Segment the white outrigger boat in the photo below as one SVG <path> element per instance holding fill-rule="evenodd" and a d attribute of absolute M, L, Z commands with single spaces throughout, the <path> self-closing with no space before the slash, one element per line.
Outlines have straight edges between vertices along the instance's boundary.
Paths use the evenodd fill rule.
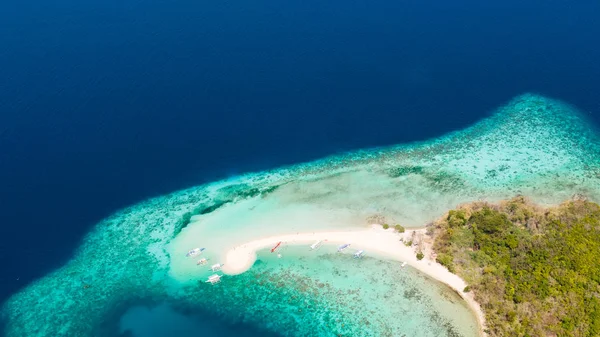
<path fill-rule="evenodd" d="M 344 244 L 340 246 L 339 246 L 337 251 L 340 252 L 341 252 L 350 246 L 350 243 L 346 243 L 348 244 Z"/>
<path fill-rule="evenodd" d="M 198 260 L 197 265 L 206 265 L 208 260 L 209 259 L 204 258 L 200 258 L 202 259 Z"/>
<path fill-rule="evenodd" d="M 362 258 L 364 254 L 364 250 L 359 250 L 352 256 L 355 258 Z"/>
<path fill-rule="evenodd" d="M 224 265 L 224 264 L 217 263 L 217 264 L 212 265 L 210 270 L 214 272 L 219 271 L 221 270 Z"/>
<path fill-rule="evenodd" d="M 191 250 L 186 254 L 186 257 L 194 257 L 201 254 L 205 249 L 206 248 L 195 248 Z"/>
<path fill-rule="evenodd" d="M 315 250 L 320 248 L 324 242 L 324 241 L 328 241 L 326 240 L 320 240 L 316 242 L 311 245 L 310 248 L 311 250 Z"/>
<path fill-rule="evenodd" d="M 406 260 L 405 262 L 402 263 L 401 268 L 405 267 L 407 264 Z"/>
<path fill-rule="evenodd" d="M 220 283 L 221 279 L 222 276 L 217 274 L 212 274 L 214 275 L 209 276 L 206 282 L 206 283 L 217 284 L 215 283 Z"/>

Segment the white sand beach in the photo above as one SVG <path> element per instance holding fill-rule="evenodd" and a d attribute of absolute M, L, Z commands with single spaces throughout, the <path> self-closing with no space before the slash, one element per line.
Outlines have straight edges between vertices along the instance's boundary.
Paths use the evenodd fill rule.
<path fill-rule="evenodd" d="M 473 294 L 463 292 L 466 284 L 460 277 L 450 272 L 443 266 L 433 260 L 428 254 L 429 248 L 427 243 L 423 242 L 422 247 L 426 257 L 417 261 L 415 248 L 407 246 L 401 240 L 405 238 L 409 240 L 413 237 L 423 236 L 425 229 L 408 230 L 404 233 L 400 234 L 391 229 L 385 230 L 379 225 L 372 225 L 370 229 L 351 231 L 339 231 L 300 233 L 268 237 L 245 243 L 229 250 L 225 256 L 225 264 L 223 268 L 223 272 L 230 275 L 240 274 L 249 269 L 256 260 L 256 252 L 261 249 L 274 247 L 279 241 L 284 245 L 309 245 L 320 240 L 327 240 L 324 244 L 341 244 L 350 243 L 352 248 L 368 250 L 370 254 L 375 253 L 384 257 L 404 262 L 422 272 L 454 289 L 465 300 L 476 315 L 480 328 L 480 335 L 485 336 L 484 330 L 485 322 L 484 315 L 479 305 L 474 299 Z"/>

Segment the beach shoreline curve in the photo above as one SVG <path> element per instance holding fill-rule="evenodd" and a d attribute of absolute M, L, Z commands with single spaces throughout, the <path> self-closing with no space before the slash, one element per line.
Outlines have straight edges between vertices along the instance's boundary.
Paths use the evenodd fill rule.
<path fill-rule="evenodd" d="M 325 244 L 344 244 L 349 243 L 354 247 L 368 250 L 384 258 L 405 262 L 421 272 L 453 289 L 459 296 L 465 300 L 468 306 L 477 318 L 480 336 L 486 336 L 485 329 L 485 317 L 479 303 L 475 301 L 473 293 L 463 291 L 467 285 L 464 280 L 431 258 L 427 253 L 422 260 L 417 260 L 415 248 L 404 244 L 403 239 L 425 234 L 425 228 L 407 230 L 403 233 L 397 233 L 391 228 L 386 230 L 374 223 L 370 228 L 362 230 L 315 232 L 272 236 L 248 242 L 229 249 L 225 255 L 224 265 L 221 271 L 228 275 L 237 275 L 249 270 L 257 259 L 256 252 L 266 248 L 273 247 L 280 242 L 284 245 L 304 245 L 313 243 L 317 241 L 326 240 Z M 430 250 L 427 243 L 422 244 L 426 247 L 422 247 L 424 252 Z"/>

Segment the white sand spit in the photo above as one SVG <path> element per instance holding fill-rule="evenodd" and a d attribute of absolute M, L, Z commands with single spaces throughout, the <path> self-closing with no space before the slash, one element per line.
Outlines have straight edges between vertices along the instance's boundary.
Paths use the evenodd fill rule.
<path fill-rule="evenodd" d="M 476 315 L 479 323 L 481 335 L 485 336 L 484 329 L 484 316 L 479 305 L 474 299 L 472 293 L 463 293 L 466 283 L 460 277 L 450 272 L 443 266 L 427 257 L 419 261 L 416 257 L 416 253 L 414 247 L 407 247 L 401 240 L 412 236 L 413 232 L 424 233 L 425 229 L 409 230 L 402 234 L 394 233 L 392 229 L 384 230 L 380 225 L 373 225 L 370 229 L 353 231 L 320 232 L 283 235 L 269 237 L 245 243 L 229 250 L 226 254 L 223 272 L 230 275 L 240 274 L 248 270 L 256 260 L 256 252 L 261 249 L 274 247 L 279 241 L 284 245 L 309 245 L 319 240 L 327 240 L 325 244 L 341 244 L 350 243 L 352 248 L 367 250 L 371 253 L 378 253 L 382 256 L 392 259 L 402 261 L 435 279 L 449 286 L 464 298 Z"/>

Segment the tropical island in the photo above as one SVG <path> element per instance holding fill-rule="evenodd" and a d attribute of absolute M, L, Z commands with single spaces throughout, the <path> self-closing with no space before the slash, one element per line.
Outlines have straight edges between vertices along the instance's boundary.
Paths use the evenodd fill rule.
<path fill-rule="evenodd" d="M 292 331 L 298 335 L 383 336 L 476 336 L 479 331 L 494 336 L 598 336 L 598 206 L 589 201 L 600 202 L 600 141 L 596 131 L 577 110 L 568 104 L 536 95 L 521 95 L 470 127 L 429 141 L 345 153 L 308 163 L 234 177 L 153 198 L 124 209 L 101 221 L 84 239 L 71 260 L 10 298 L 1 308 L 8 336 L 112 336 L 122 332 L 118 321 L 130 306 L 167 303 L 185 312 L 207 311 L 234 322 L 253 324 L 272 333 Z M 214 286 L 205 282 L 215 273 L 209 267 L 219 264 L 224 281 Z M 281 259 L 268 251 L 280 242 L 288 242 Z M 329 242 L 321 251 L 309 253 L 309 245 L 326 238 Z M 359 250 L 366 250 L 365 258 L 352 259 Z M 345 251 L 337 252 L 336 247 L 351 244 Z"/>
<path fill-rule="evenodd" d="M 579 196 L 556 206 L 540 207 L 521 195 L 510 200 L 491 203 L 482 201 L 464 204 L 446 214 L 425 228 L 405 230 L 401 225 L 372 225 L 370 229 L 345 232 L 325 232 L 299 233 L 265 238 L 240 245 L 227 253 L 225 270 L 227 274 L 239 274 L 249 269 L 256 259 L 256 252 L 278 242 L 290 245 L 306 245 L 311 242 L 327 240 L 331 244 L 350 242 L 370 251 L 380 253 L 382 257 L 403 261 L 452 288 L 467 301 L 478 317 L 482 336 L 597 336 L 600 332 L 600 268 L 597 263 L 600 256 L 600 206 Z"/>

